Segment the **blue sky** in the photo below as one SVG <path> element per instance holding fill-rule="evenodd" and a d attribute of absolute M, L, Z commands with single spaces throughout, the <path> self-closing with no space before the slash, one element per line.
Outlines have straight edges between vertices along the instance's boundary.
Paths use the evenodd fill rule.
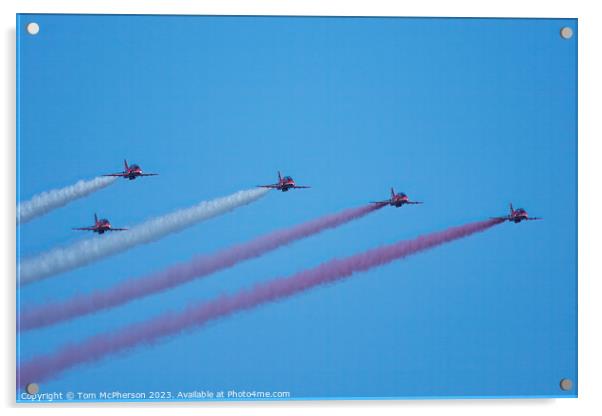
<path fill-rule="evenodd" d="M 18 336 L 20 360 L 53 351 L 64 345 L 251 285 L 311 267 L 327 260 L 470 221 L 506 214 L 509 201 L 546 220 L 527 224 L 503 224 L 487 232 L 283 301 L 254 309 L 181 335 L 69 371 L 42 385 L 44 391 L 286 390 L 296 397 L 390 397 L 468 395 L 572 395 L 558 390 L 560 378 L 576 379 L 576 88 L 577 20 L 346 18 L 22 15 L 18 19 L 19 88 L 18 199 L 25 200 L 39 192 L 121 169 L 124 157 L 161 176 L 122 182 L 19 227 L 19 254 L 26 256 L 91 237 L 69 229 L 90 224 L 95 211 L 118 226 L 132 225 L 161 214 L 262 183 L 272 183 L 278 169 L 313 189 L 270 194 L 256 203 L 155 242 L 23 288 L 18 296 L 22 308 L 104 287 L 301 222 L 387 196 L 390 185 L 425 204 L 376 212 L 368 217 L 179 288 L 102 313 Z M 41 25 L 38 36 L 27 35 L 24 26 L 33 19 Z M 558 31 L 568 24 L 576 37 L 563 41 Z"/>

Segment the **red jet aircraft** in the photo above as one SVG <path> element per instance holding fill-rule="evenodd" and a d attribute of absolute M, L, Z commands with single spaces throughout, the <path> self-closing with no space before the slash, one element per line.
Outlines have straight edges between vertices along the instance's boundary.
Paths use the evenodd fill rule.
<path fill-rule="evenodd" d="M 296 186 L 295 182 L 291 176 L 286 176 L 282 177 L 280 171 L 278 171 L 278 183 L 274 184 L 266 185 L 259 185 L 258 187 L 273 189 L 279 190 L 286 193 L 289 189 L 297 189 L 312 188 L 309 186 Z"/>
<path fill-rule="evenodd" d="M 145 176 L 156 176 L 159 174 L 153 173 L 144 173 L 139 165 L 135 164 L 128 166 L 127 160 L 124 160 L 124 166 L 125 170 L 123 172 L 103 175 L 101 176 L 121 177 L 126 178 L 130 180 L 134 180 L 138 177 Z"/>
<path fill-rule="evenodd" d="M 514 210 L 511 202 L 509 205 L 510 210 L 510 214 L 506 216 L 500 217 L 494 217 L 497 219 L 501 219 L 509 221 L 516 223 L 519 223 L 524 220 L 528 221 L 535 220 L 539 220 L 544 219 L 539 217 L 529 217 L 527 212 L 525 209 L 521 208 Z"/>
<path fill-rule="evenodd" d="M 401 192 L 396 194 L 394 188 L 391 188 L 391 195 L 390 199 L 382 201 L 372 201 L 371 203 L 383 205 L 389 205 L 394 206 L 398 208 L 406 204 L 423 204 L 423 202 L 417 201 L 410 201 L 408 197 L 405 193 Z"/>
<path fill-rule="evenodd" d="M 107 231 L 124 231 L 128 229 L 124 228 L 113 228 L 109 220 L 107 219 L 100 219 L 99 220 L 95 212 L 94 217 L 95 224 L 93 225 L 95 226 L 78 228 L 72 228 L 75 230 L 92 231 L 99 234 L 102 234 Z"/>

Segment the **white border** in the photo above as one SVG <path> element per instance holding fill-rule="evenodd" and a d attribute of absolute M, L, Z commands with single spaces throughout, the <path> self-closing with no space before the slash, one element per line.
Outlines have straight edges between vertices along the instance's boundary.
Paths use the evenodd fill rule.
<path fill-rule="evenodd" d="M 169 408 L 177 408 L 178 415 L 196 414 L 209 410 L 216 413 L 273 414 L 279 413 L 304 414 L 311 411 L 322 416 L 337 411 L 353 414 L 372 412 L 380 414 L 397 414 L 408 411 L 430 414 L 478 414 L 505 415 L 510 412 L 553 415 L 584 414 L 602 411 L 601 335 L 600 326 L 602 295 L 601 288 L 602 270 L 600 266 L 602 246 L 599 236 L 602 213 L 601 199 L 602 162 L 600 121 L 602 117 L 600 104 L 602 69 L 601 60 L 602 20 L 595 1 L 544 1 L 510 0 L 491 2 L 471 0 L 440 1 L 332 0 L 208 0 L 204 1 L 182 0 L 163 1 L 153 0 L 59 0 L 5 0 L 0 2 L 3 40 L 0 66 L 3 96 L 0 103 L 3 131 L 2 149 L 2 201 L 0 205 L 2 222 L 1 257 L 4 270 L 3 305 L 2 376 L 0 380 L 3 406 L 9 408 L 8 413 L 40 411 L 32 406 L 14 405 L 15 327 L 14 323 L 15 193 L 15 73 L 15 13 L 75 13 L 293 15 L 390 16 L 565 17 L 579 17 L 579 322 L 579 399 L 457 400 L 434 401 L 336 402 L 272 402 L 163 404 L 91 405 L 82 404 L 41 406 L 44 412 L 58 414 L 104 414 L 109 409 L 116 414 L 163 414 Z M 557 203 L 564 203 L 560 194 Z"/>

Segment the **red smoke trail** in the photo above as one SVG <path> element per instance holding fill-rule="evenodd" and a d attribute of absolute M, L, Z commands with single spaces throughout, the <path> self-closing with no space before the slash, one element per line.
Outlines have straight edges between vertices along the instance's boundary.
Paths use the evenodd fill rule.
<path fill-rule="evenodd" d="M 136 299 L 167 290 L 195 279 L 235 265 L 239 262 L 263 255 L 268 252 L 295 241 L 347 223 L 383 207 L 381 204 L 371 205 L 346 210 L 335 214 L 322 217 L 295 227 L 274 232 L 246 243 L 231 247 L 210 256 L 200 256 L 187 263 L 179 264 L 159 272 L 142 277 L 128 280 L 109 289 L 75 297 L 64 302 L 53 303 L 29 310 L 24 310 L 21 314 L 19 322 L 19 329 L 23 331 L 53 324 L 65 320 L 81 316 L 123 304 Z"/>
<path fill-rule="evenodd" d="M 412 240 L 403 241 L 371 250 L 342 259 L 333 259 L 314 268 L 303 271 L 286 278 L 282 278 L 263 283 L 231 295 L 225 295 L 207 303 L 192 306 L 179 313 L 169 313 L 147 321 L 129 326 L 115 332 L 97 335 L 79 344 L 71 344 L 52 354 L 37 357 L 20 366 L 17 383 L 20 388 L 32 382 L 38 383 L 74 366 L 99 360 L 106 356 L 139 345 L 150 344 L 165 336 L 177 334 L 186 329 L 202 325 L 209 321 L 258 306 L 264 303 L 276 301 L 317 286 L 334 282 L 358 272 L 364 271 L 472 234 L 484 231 L 504 221 L 500 219 L 491 219 L 486 221 L 477 222 L 418 237 Z"/>

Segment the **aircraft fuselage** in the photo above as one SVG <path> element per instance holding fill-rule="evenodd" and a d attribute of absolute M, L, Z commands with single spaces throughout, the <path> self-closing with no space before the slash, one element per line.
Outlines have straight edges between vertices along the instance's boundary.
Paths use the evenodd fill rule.
<path fill-rule="evenodd" d="M 403 205 L 408 203 L 408 201 L 407 197 L 397 197 L 393 199 L 390 204 L 393 206 L 395 206 L 397 208 L 404 206 Z"/>

